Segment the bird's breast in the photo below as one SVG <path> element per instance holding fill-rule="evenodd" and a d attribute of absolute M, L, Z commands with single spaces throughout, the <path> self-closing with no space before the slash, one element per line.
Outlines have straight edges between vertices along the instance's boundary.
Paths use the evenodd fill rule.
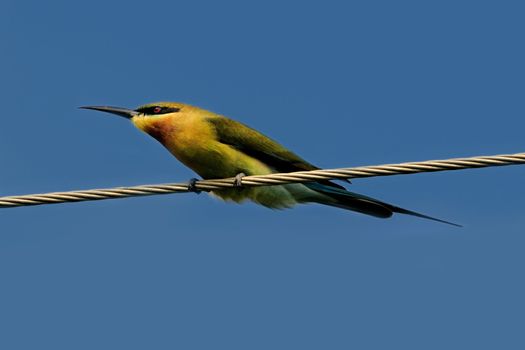
<path fill-rule="evenodd" d="M 218 141 L 215 132 L 210 125 L 205 120 L 188 117 L 182 118 L 178 117 L 140 118 L 134 118 L 133 122 L 140 129 L 153 137 L 163 145 L 180 161 L 203 177 L 208 178 L 227 177 L 236 175 L 239 171 L 235 172 L 239 167 L 239 156 L 238 152 L 229 146 L 223 144 Z"/>

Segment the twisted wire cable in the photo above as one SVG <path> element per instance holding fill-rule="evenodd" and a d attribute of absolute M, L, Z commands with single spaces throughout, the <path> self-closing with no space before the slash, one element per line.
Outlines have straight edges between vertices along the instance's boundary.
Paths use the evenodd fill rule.
<path fill-rule="evenodd" d="M 316 170 L 264 175 L 245 176 L 240 179 L 240 185 L 238 178 L 231 178 L 197 181 L 191 184 L 185 183 L 172 183 L 101 189 L 84 190 L 0 197 L 0 208 L 27 206 L 71 202 L 88 201 L 175 193 L 218 190 L 222 188 L 264 186 L 325 180 L 360 178 L 382 176 L 387 176 L 431 172 L 456 170 L 510 165 L 525 164 L 525 153 L 516 153 L 491 156 L 484 156 L 415 162 L 346 168 Z"/>

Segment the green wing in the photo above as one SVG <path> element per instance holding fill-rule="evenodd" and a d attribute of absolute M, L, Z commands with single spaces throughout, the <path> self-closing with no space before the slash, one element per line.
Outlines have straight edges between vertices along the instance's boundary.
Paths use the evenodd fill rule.
<path fill-rule="evenodd" d="M 225 117 L 214 117 L 207 120 L 214 127 L 217 137 L 220 142 L 231 146 L 247 155 L 259 160 L 273 168 L 278 172 L 290 172 L 315 170 L 320 169 L 313 165 L 270 138 L 255 130 L 243 124 Z M 320 183 L 339 188 L 343 187 L 328 181 L 320 181 Z"/>
<path fill-rule="evenodd" d="M 208 120 L 213 126 L 216 132 L 217 137 L 220 142 L 231 146 L 244 153 L 265 163 L 279 172 L 287 172 L 311 170 L 319 169 L 284 147 L 278 143 L 259 132 L 239 122 L 223 117 L 221 118 L 211 118 Z"/>

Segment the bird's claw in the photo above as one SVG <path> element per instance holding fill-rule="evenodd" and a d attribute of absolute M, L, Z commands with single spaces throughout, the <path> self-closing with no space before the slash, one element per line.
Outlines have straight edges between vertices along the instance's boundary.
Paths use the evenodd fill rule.
<path fill-rule="evenodd" d="M 200 180 L 196 178 L 191 178 L 188 183 L 187 190 L 194 193 L 199 194 L 201 193 L 201 190 L 198 190 L 196 187 L 196 182 Z"/>
<path fill-rule="evenodd" d="M 238 173 L 234 178 L 234 179 L 233 183 L 234 187 L 241 187 L 243 186 L 242 182 L 242 178 L 246 176 L 246 174 L 241 172 L 242 173 Z"/>

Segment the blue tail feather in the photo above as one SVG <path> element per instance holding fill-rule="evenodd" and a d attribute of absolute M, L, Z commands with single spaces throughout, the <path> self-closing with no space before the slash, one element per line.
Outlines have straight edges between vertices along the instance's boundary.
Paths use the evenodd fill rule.
<path fill-rule="evenodd" d="M 345 190 L 340 188 L 329 186 L 319 183 L 305 183 L 304 185 L 315 191 L 330 197 L 330 201 L 319 201 L 320 203 L 345 209 L 359 212 L 365 214 L 381 218 L 386 218 L 391 217 L 393 213 L 397 213 L 414 216 L 443 223 L 459 227 L 462 226 L 457 224 L 436 218 L 395 206 L 370 197 Z"/>

